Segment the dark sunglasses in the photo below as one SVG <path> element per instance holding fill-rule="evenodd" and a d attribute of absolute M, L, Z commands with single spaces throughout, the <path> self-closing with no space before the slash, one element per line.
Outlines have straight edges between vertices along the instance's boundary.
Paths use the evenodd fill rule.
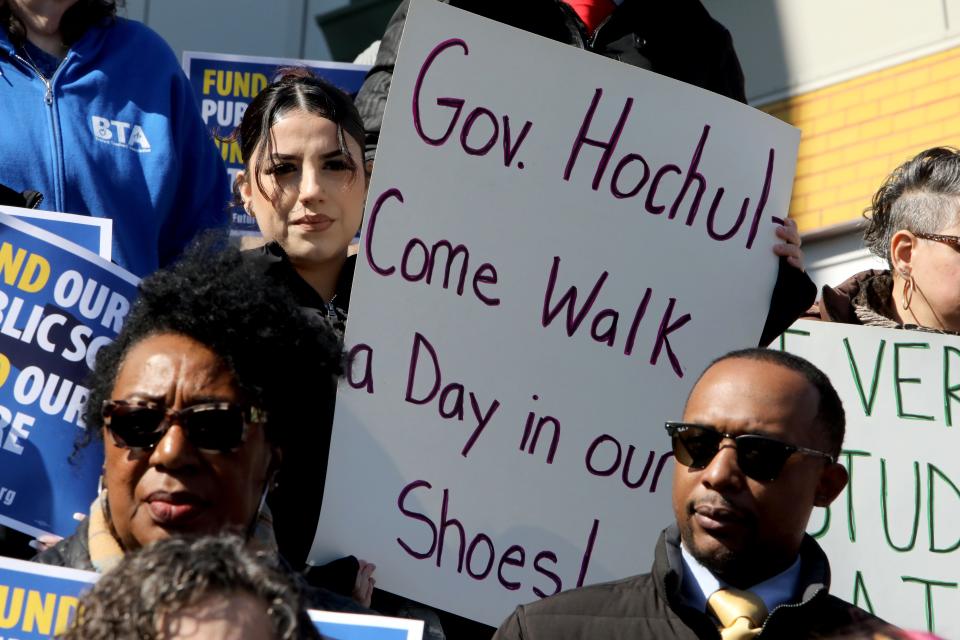
<path fill-rule="evenodd" d="M 248 424 L 264 424 L 266 413 L 254 407 L 246 408 L 227 402 L 216 402 L 196 404 L 178 411 L 147 401 L 105 400 L 100 411 L 106 427 L 119 447 L 141 450 L 150 450 L 158 444 L 172 424 L 179 424 L 190 442 L 201 451 L 223 453 L 235 450 L 245 442 Z"/>
<path fill-rule="evenodd" d="M 796 453 L 824 458 L 833 464 L 836 458 L 824 452 L 793 445 L 765 436 L 748 434 L 733 436 L 702 425 L 676 422 L 667 422 L 665 426 L 667 433 L 671 436 L 674 456 L 679 463 L 694 469 L 705 469 L 719 451 L 724 440 L 729 439 L 734 440 L 738 466 L 744 475 L 757 481 L 766 482 L 776 479 L 790 456 Z"/>

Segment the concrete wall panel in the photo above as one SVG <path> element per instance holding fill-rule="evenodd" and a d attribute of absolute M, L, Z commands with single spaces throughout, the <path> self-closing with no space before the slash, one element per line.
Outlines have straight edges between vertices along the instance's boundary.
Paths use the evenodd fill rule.
<path fill-rule="evenodd" d="M 763 102 L 788 89 L 799 88 L 826 81 L 833 77 L 932 45 L 949 37 L 946 7 L 953 7 L 954 21 L 960 23 L 960 0 L 801 0 L 703 0 L 708 10 L 732 32 L 747 79 L 747 93 L 751 101 Z M 950 25 L 960 34 L 960 24 Z"/>
<path fill-rule="evenodd" d="M 183 50 L 196 50 L 238 54 L 286 57 L 300 57 L 302 53 L 304 29 L 304 0 L 273 0 L 269 2 L 254 0 L 205 0 L 201 2 L 190 0 L 151 0 L 148 7 L 147 24 L 162 35 L 179 56 Z"/>

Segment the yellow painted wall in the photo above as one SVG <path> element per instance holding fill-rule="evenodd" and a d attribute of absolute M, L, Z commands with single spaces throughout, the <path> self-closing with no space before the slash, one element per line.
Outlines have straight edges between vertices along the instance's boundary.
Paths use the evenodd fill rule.
<path fill-rule="evenodd" d="M 802 233 L 860 218 L 872 195 L 892 169 L 925 148 L 943 145 L 960 146 L 960 46 L 811 92 L 762 106 L 763 110 L 801 129 L 802 133 L 790 215 L 796 220 Z"/>

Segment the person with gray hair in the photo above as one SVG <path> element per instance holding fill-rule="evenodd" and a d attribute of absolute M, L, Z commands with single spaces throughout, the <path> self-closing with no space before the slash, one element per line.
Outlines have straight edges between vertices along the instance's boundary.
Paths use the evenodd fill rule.
<path fill-rule="evenodd" d="M 195 538 L 175 537 L 159 541 L 125 557 L 122 562 L 106 574 L 81 599 L 78 616 L 73 626 L 59 637 L 66 640 L 110 640 L 121 638 L 169 640 L 195 638 L 241 640 L 247 638 L 282 640 L 317 639 L 321 637 L 307 615 L 303 594 L 289 572 L 279 565 L 275 556 L 250 550 L 245 540 L 238 536 L 221 535 Z"/>
<path fill-rule="evenodd" d="M 871 270 L 859 273 L 835 288 L 824 286 L 820 300 L 806 315 L 824 320 L 853 324 L 929 330 L 954 333 L 960 332 L 960 150 L 946 147 L 937 147 L 923 151 L 894 170 L 875 194 L 865 214 L 868 220 L 864 242 L 873 253 L 887 262 L 889 270 Z"/>

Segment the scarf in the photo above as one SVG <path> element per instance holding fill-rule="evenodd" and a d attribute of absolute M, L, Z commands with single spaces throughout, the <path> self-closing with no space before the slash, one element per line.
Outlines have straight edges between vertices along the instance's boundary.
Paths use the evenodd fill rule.
<path fill-rule="evenodd" d="M 115 567 L 124 558 L 124 550 L 114 533 L 109 518 L 109 506 L 107 500 L 107 493 L 104 489 L 90 506 L 88 533 L 88 547 L 91 563 L 98 573 L 104 573 Z M 266 552 L 274 556 L 279 554 L 273 528 L 273 519 L 268 507 L 264 502 L 258 514 L 249 543 L 253 549 Z"/>

